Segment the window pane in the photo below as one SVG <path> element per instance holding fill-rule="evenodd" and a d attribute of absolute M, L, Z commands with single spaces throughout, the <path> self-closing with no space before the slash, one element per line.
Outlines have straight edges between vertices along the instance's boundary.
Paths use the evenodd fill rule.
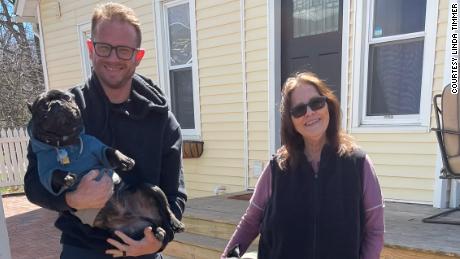
<path fill-rule="evenodd" d="M 376 38 L 386 36 L 424 31 L 425 24 L 426 0 L 375 0 L 374 13 L 373 38 Z"/>
<path fill-rule="evenodd" d="M 324 33 L 338 30 L 339 22 L 339 0 L 293 0 L 293 37 L 295 38 Z"/>
<path fill-rule="evenodd" d="M 194 129 L 195 127 L 194 115 L 193 94 L 193 84 L 192 71 L 191 67 L 183 68 L 184 69 L 172 70 L 170 72 L 171 99 L 172 112 L 173 112 L 181 126 L 182 129 Z"/>
<path fill-rule="evenodd" d="M 191 35 L 190 28 L 189 5 L 187 4 L 183 4 L 168 8 L 168 24 L 170 47 L 170 60 L 171 66 L 182 65 L 191 62 L 192 55 L 191 48 Z"/>
<path fill-rule="evenodd" d="M 418 38 L 410 41 L 371 45 L 369 51 L 369 65 L 368 88 L 367 105 L 366 114 L 369 116 L 399 115 L 418 114 L 420 111 L 420 105 L 422 70 L 423 60 L 423 49 L 424 45 L 423 38 Z"/>

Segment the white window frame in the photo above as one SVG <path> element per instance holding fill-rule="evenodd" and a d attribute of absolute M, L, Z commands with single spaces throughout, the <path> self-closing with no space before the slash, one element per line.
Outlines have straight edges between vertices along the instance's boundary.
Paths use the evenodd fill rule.
<path fill-rule="evenodd" d="M 91 75 L 91 70 L 92 64 L 90 59 L 86 41 L 87 40 L 85 36 L 86 33 L 91 33 L 91 22 L 86 22 L 77 25 L 77 31 L 79 39 L 80 50 L 81 58 L 82 77 L 84 80 L 88 79 Z"/>
<path fill-rule="evenodd" d="M 434 66 L 437 23 L 437 16 L 438 0 L 427 0 L 426 6 L 425 29 L 423 32 L 419 32 L 372 39 L 373 11 L 373 5 L 375 0 L 356 2 L 355 26 L 355 40 L 354 47 L 355 51 L 353 59 L 354 63 L 353 70 L 353 82 L 354 88 L 353 95 L 352 132 L 391 132 L 400 131 L 405 132 L 410 131 L 429 132 L 431 107 Z M 370 44 L 396 40 L 413 38 L 424 36 L 424 43 L 421 94 L 420 105 L 420 112 L 416 115 L 371 116 L 366 116 L 366 109 L 368 82 L 368 58 Z"/>
<path fill-rule="evenodd" d="M 201 139 L 201 126 L 200 112 L 199 89 L 198 64 L 197 56 L 196 37 L 195 0 L 176 0 L 170 1 L 158 0 L 154 0 L 154 9 L 155 19 L 156 37 L 158 64 L 158 76 L 161 87 L 167 96 L 169 103 L 171 103 L 171 96 L 169 70 L 170 72 L 169 53 L 169 32 L 167 26 L 167 9 L 179 5 L 189 3 L 190 19 L 190 25 L 192 53 L 192 61 L 191 68 L 192 68 L 194 119 L 195 129 L 182 129 L 183 138 L 187 140 L 192 140 Z M 176 68 L 186 67 L 189 65 L 181 65 L 173 67 Z"/>

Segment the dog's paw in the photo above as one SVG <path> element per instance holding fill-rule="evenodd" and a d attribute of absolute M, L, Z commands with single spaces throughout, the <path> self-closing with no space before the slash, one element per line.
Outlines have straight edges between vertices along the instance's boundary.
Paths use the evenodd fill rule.
<path fill-rule="evenodd" d="M 185 229 L 185 225 L 175 217 L 173 215 L 170 222 L 172 230 L 176 233 L 179 233 L 184 231 Z"/>
<path fill-rule="evenodd" d="M 166 235 L 166 232 L 163 228 L 159 227 L 158 227 L 154 230 L 153 231 L 154 235 L 156 239 L 162 242 L 163 242 L 164 239 Z"/>
<path fill-rule="evenodd" d="M 127 171 L 132 169 L 134 167 L 135 163 L 135 161 L 131 158 L 123 154 L 119 151 L 117 149 L 116 154 L 119 160 L 119 169 L 123 171 Z"/>

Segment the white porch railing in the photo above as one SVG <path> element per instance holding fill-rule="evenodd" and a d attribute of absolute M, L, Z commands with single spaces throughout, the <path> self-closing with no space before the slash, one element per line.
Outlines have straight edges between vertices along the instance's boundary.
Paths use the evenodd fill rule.
<path fill-rule="evenodd" d="M 23 178 L 27 168 L 27 147 L 29 139 L 27 132 L 23 127 L 18 129 L 0 129 L 0 187 L 19 185 L 23 185 Z"/>

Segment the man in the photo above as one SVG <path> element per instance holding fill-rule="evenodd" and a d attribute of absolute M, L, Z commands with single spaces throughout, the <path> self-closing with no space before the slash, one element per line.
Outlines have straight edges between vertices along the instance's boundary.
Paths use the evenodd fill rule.
<path fill-rule="evenodd" d="M 139 22 L 132 9 L 119 4 L 109 3 L 98 6 L 95 10 L 92 19 L 92 39 L 86 43 L 93 66 L 93 74 L 84 85 L 71 89 L 82 112 L 86 133 L 96 137 L 106 144 L 119 150 L 135 160 L 135 167 L 130 171 L 121 175 L 125 182 L 130 183 L 146 181 L 159 186 L 165 192 L 172 210 L 178 219 L 181 219 L 187 197 L 184 189 L 181 155 L 181 137 L 180 126 L 168 108 L 166 100 L 161 91 L 152 81 L 135 73 L 136 68 L 144 56 L 144 50 L 140 49 L 141 37 Z M 112 194 L 113 184 L 110 177 L 106 175 L 97 181 L 98 171 L 94 170 L 83 177 L 76 190 L 57 196 L 49 194 L 40 183 L 38 174 L 36 157 L 29 146 L 28 158 L 29 164 L 25 177 L 25 193 L 30 201 L 42 207 L 58 211 L 59 216 L 54 226 L 62 231 L 61 239 L 62 247 L 61 258 L 67 259 L 78 258 L 94 259 L 127 256 L 133 256 L 137 258 L 162 258 L 159 253 L 173 237 L 172 230 L 165 229 L 167 233 L 165 240 L 161 242 L 155 238 L 150 227 L 145 229 L 143 239 L 135 240 L 117 231 L 118 240 L 111 238 L 108 232 L 85 225 L 68 211 L 103 207 Z"/>

